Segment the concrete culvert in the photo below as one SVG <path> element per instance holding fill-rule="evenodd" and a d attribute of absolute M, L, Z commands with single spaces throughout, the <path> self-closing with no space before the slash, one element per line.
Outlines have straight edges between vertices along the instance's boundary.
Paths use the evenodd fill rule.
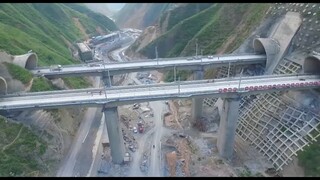
<path fill-rule="evenodd" d="M 310 56 L 309 56 L 305 58 L 303 66 L 303 72 L 306 73 L 316 74 L 320 74 L 320 56 L 314 55 Z"/>
<path fill-rule="evenodd" d="M 2 77 L 0 75 L 0 95 L 3 95 L 7 93 L 7 84 L 6 80 Z"/>

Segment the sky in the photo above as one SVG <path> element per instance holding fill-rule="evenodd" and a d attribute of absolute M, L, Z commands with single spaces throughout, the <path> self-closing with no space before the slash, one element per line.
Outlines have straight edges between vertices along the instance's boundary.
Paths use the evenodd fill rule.
<path fill-rule="evenodd" d="M 110 10 L 118 11 L 126 4 L 124 3 L 106 3 L 108 7 Z"/>

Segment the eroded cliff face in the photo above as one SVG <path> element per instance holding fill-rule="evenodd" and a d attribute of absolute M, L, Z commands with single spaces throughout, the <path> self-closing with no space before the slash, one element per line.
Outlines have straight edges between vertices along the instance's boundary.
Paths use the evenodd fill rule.
<path fill-rule="evenodd" d="M 144 55 L 137 53 L 139 51 L 147 45 L 153 41 L 161 35 L 158 26 L 148 26 L 143 32 L 130 47 L 126 50 L 126 54 L 134 59 L 137 58 L 146 58 Z"/>
<path fill-rule="evenodd" d="M 181 5 L 182 4 L 174 3 L 127 3 L 115 16 L 115 21 L 118 26 L 122 28 L 126 28 L 145 29 L 146 27 L 155 25 L 162 14 L 167 11 Z"/>

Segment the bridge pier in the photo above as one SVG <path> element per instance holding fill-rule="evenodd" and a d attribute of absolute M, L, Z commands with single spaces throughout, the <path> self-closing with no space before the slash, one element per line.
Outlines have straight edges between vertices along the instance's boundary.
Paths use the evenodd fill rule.
<path fill-rule="evenodd" d="M 191 115 L 192 117 L 192 121 L 194 121 L 194 122 L 198 119 L 202 117 L 203 100 L 203 98 L 198 98 L 198 97 L 196 98 L 192 98 L 192 111 Z M 204 71 L 202 66 L 200 69 L 195 71 L 194 74 L 194 79 L 197 80 L 202 80 L 204 77 Z"/>
<path fill-rule="evenodd" d="M 103 112 L 104 112 L 107 130 L 110 145 L 112 161 L 116 164 L 120 164 L 123 162 L 125 153 L 125 148 L 123 138 L 123 136 L 118 115 L 118 108 L 116 107 L 105 107 L 107 108 L 103 108 Z M 107 88 L 112 86 L 113 82 L 113 76 L 110 76 L 106 73 L 104 73 L 102 77 L 104 84 Z"/>
<path fill-rule="evenodd" d="M 220 123 L 218 133 L 217 146 L 220 156 L 226 159 L 231 159 L 233 154 L 234 145 L 237 122 L 239 114 L 240 99 L 240 95 L 239 97 L 227 98 L 223 98 L 222 108 L 220 112 Z"/>
<path fill-rule="evenodd" d="M 117 164 L 121 164 L 123 162 L 125 153 L 125 149 L 124 144 L 122 132 L 118 115 L 118 108 L 116 107 L 109 107 L 103 109 L 105 117 L 106 124 L 109 140 L 111 152 L 111 155 L 113 163 Z"/>

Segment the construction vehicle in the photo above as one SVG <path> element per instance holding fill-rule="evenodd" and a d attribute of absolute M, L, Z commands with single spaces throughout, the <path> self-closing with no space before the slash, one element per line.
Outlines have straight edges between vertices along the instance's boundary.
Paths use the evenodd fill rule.
<path fill-rule="evenodd" d="M 140 105 L 141 104 L 135 103 L 134 102 L 133 109 L 139 109 Z"/>
<path fill-rule="evenodd" d="M 129 162 L 132 161 L 132 158 L 129 152 L 127 152 L 125 153 L 124 162 L 127 163 Z"/>
<path fill-rule="evenodd" d="M 141 120 L 140 122 L 139 120 L 138 125 L 138 129 L 139 133 L 143 133 L 144 131 L 144 126 Z"/>

